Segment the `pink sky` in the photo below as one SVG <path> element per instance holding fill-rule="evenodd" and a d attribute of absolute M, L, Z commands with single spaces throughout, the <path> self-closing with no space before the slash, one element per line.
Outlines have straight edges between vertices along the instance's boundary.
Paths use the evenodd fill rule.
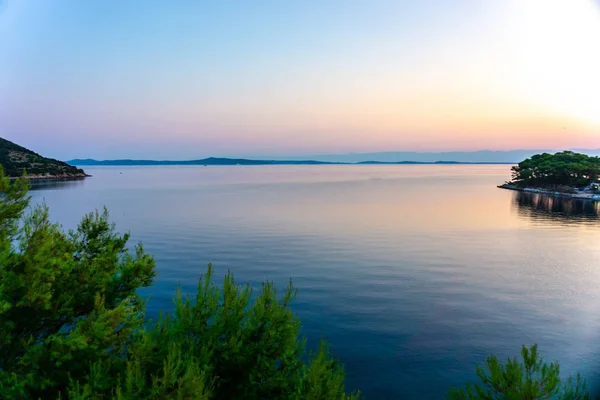
<path fill-rule="evenodd" d="M 182 158 L 218 155 L 278 155 L 386 151 L 442 151 L 446 150 L 600 148 L 600 9 L 594 0 L 511 0 L 478 4 L 464 0 L 451 4 L 441 0 L 366 3 L 349 1 L 272 3 L 255 8 L 239 4 L 235 13 L 218 5 L 169 6 L 163 1 L 149 1 L 142 9 L 129 2 L 91 2 L 85 6 L 71 0 L 56 5 L 12 1 L 0 16 L 0 54 L 5 62 L 0 64 L 0 135 L 57 158 L 112 157 Z"/>

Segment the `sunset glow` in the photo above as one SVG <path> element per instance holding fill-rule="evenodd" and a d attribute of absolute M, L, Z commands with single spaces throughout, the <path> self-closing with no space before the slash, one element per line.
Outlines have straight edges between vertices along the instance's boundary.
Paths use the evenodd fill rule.
<path fill-rule="evenodd" d="M 530 148 L 600 148 L 600 3 L 593 0 L 421 1 L 305 1 L 244 3 L 143 1 L 81 1 L 34 2 L 9 0 L 0 16 L 0 135 L 59 158 L 115 158 L 122 157 L 185 158 L 215 155 L 283 155 L 379 151 L 427 151 Z"/>

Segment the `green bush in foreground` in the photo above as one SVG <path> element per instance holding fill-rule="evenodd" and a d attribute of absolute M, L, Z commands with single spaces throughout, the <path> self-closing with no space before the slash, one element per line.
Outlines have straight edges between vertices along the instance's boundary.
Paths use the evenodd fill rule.
<path fill-rule="evenodd" d="M 484 400 L 500 399 L 511 400 L 537 400 L 550 399 L 573 400 L 586 400 L 591 398 L 586 389 L 586 383 L 578 374 L 575 379 L 570 378 L 561 382 L 559 364 L 555 363 L 546 364 L 538 355 L 537 344 L 529 348 L 522 346 L 522 363 L 515 358 L 509 359 L 505 365 L 500 364 L 495 356 L 489 357 L 486 362 L 487 370 L 478 366 L 476 371 L 480 384 L 467 384 L 465 389 L 451 389 L 447 399 L 454 400 L 473 400 L 477 399 Z"/>
<path fill-rule="evenodd" d="M 358 395 L 345 395 L 343 369 L 329 354 L 324 343 L 316 353 L 306 354 L 305 342 L 300 336 L 300 322 L 289 306 L 297 293 L 291 283 L 280 297 L 272 283 L 264 283 L 255 297 L 249 287 L 237 285 L 231 272 L 227 274 L 220 289 L 212 282 L 212 267 L 200 278 L 196 296 L 184 296 L 181 290 L 176 291 L 174 311 L 151 323 L 144 314 L 145 303 L 136 293 L 137 288 L 150 286 L 155 276 L 154 261 L 139 244 L 132 254 L 127 248 L 128 235 L 117 235 L 105 212 L 86 215 L 76 231 L 66 233 L 50 221 L 46 206 L 35 207 L 28 215 L 27 183 L 22 179 L 11 184 L 0 170 L 0 397 L 7 399 L 288 399 L 357 399 Z"/>

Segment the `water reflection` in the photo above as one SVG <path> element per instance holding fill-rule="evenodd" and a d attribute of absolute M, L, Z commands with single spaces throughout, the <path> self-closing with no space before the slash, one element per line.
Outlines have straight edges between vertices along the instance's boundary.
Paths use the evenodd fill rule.
<path fill-rule="evenodd" d="M 71 180 L 32 180 L 30 183 L 30 190 L 34 191 L 39 190 L 46 190 L 69 189 L 74 189 L 78 187 L 83 185 L 83 179 L 79 179 L 75 180 L 69 179 Z"/>
<path fill-rule="evenodd" d="M 515 207 L 519 216 L 542 220 L 560 220 L 565 222 L 598 221 L 600 218 L 600 203 L 592 201 L 564 198 L 541 194 L 520 192 L 516 192 L 514 196 L 513 207 Z"/>
<path fill-rule="evenodd" d="M 292 277 L 300 292 L 296 306 L 312 349 L 322 337 L 332 344 L 332 353 L 344 363 L 348 373 L 347 388 L 360 388 L 367 398 L 444 398 L 448 387 L 475 379 L 475 368 L 491 353 L 502 359 L 516 355 L 522 344 L 538 343 L 546 359 L 560 360 L 564 375 L 579 372 L 593 384 L 598 359 L 600 263 L 600 212 L 589 203 L 568 204 L 526 196 L 512 197 L 516 193 L 495 188 L 510 174 L 510 166 L 290 166 L 155 168 L 90 168 L 94 178 L 79 182 L 48 182 L 58 189 L 32 192 L 33 201 L 48 203 L 53 220 L 73 229 L 85 213 L 107 206 L 120 232 L 132 231 L 132 242 L 142 241 L 150 253 L 156 256 L 159 275 L 149 291 L 149 310 L 173 310 L 172 296 L 179 283 L 191 294 L 206 262 L 212 261 L 220 280 L 227 269 L 233 270 L 239 282 L 258 284 L 266 278 L 284 286 Z"/>

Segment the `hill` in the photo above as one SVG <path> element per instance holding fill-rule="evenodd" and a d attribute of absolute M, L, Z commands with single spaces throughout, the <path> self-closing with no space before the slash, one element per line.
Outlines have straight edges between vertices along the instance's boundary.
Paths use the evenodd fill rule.
<path fill-rule="evenodd" d="M 330 165 L 353 164 L 510 164 L 508 163 L 488 163 L 484 162 L 480 163 L 474 163 L 451 161 L 440 161 L 430 162 L 408 161 L 387 162 L 375 161 L 347 162 L 333 162 L 310 160 L 275 160 L 224 158 L 219 158 L 211 157 L 206 159 L 177 161 L 175 160 L 136 160 L 128 159 L 106 160 L 82 159 L 75 159 L 67 161 L 69 165 L 84 166 L 180 166 L 193 165 L 216 166 L 239 165 L 251 166 L 252 165 Z"/>
<path fill-rule="evenodd" d="M 267 165 L 300 165 L 323 164 L 513 164 L 517 164 L 521 160 L 528 158 L 538 153 L 556 153 L 557 151 L 520 150 L 502 151 L 481 150 L 461 152 L 402 152 L 359 153 L 347 154 L 326 154 L 306 156 L 258 156 L 245 158 L 239 157 L 212 157 L 199 159 L 177 160 L 135 159 L 110 159 L 106 160 L 86 159 L 75 159 L 67 161 L 70 165 L 85 166 L 132 166 L 155 165 Z M 600 149 L 573 150 L 591 156 L 600 156 Z"/>
<path fill-rule="evenodd" d="M 293 160 L 289 161 L 260 160 L 229 158 L 221 158 L 212 157 L 204 159 L 179 161 L 165 160 L 134 160 L 130 159 L 110 160 L 77 159 L 67 161 L 71 165 L 86 166 L 148 166 L 171 165 L 260 165 L 309 165 L 332 164 L 337 163 L 324 162 L 309 160 L 303 160 L 297 161 Z"/>
<path fill-rule="evenodd" d="M 34 152 L 5 139 L 0 138 L 0 164 L 8 177 L 19 177 L 23 175 L 24 169 L 30 179 L 76 179 L 83 178 L 87 176 L 83 170 L 60 161 L 44 157 Z"/>
<path fill-rule="evenodd" d="M 481 150 L 477 151 L 426 152 L 386 152 L 364 153 L 334 154 L 305 155 L 301 158 L 310 159 L 315 159 L 328 162 L 357 163 L 365 161 L 387 163 L 399 163 L 397 161 L 421 163 L 433 163 L 441 161 L 451 161 L 455 163 L 508 164 L 515 164 L 538 153 L 555 153 L 559 150 L 512 150 L 504 151 Z M 571 149 L 574 151 L 592 156 L 600 156 L 600 149 Z M 280 160 L 292 159 L 292 157 L 270 157 L 271 159 Z"/>

